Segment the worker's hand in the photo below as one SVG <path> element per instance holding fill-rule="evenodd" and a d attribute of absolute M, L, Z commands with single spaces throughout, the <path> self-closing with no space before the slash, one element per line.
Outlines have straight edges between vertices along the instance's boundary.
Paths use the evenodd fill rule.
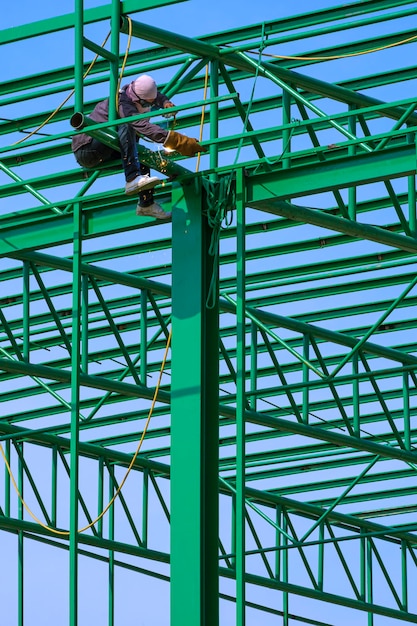
<path fill-rule="evenodd" d="M 173 150 L 184 156 L 193 156 L 199 152 L 206 152 L 207 148 L 199 144 L 196 139 L 187 137 L 187 136 L 171 130 L 168 135 L 168 136 L 163 145 L 169 150 Z"/>
<path fill-rule="evenodd" d="M 171 101 L 167 101 L 163 104 L 163 108 L 166 109 L 168 109 L 173 107 L 175 106 Z M 176 112 L 169 112 L 165 113 L 162 113 L 163 117 L 168 118 L 174 117 L 175 119 L 176 113 Z"/>

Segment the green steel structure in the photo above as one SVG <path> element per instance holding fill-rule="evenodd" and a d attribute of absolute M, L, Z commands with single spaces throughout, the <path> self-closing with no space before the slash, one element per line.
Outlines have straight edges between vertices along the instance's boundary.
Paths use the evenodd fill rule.
<path fill-rule="evenodd" d="M 141 20 L 144 9 L 157 13 L 176 0 L 113 0 L 91 9 L 76 0 L 73 13 L 0 31 L 2 58 L 12 57 L 18 44 L 41 54 L 38 70 L 28 75 L 17 63 L 15 78 L 0 83 L 1 104 L 0 191 L 0 619 L 2 626 L 120 624 L 188 626 L 322 625 L 327 626 L 417 623 L 417 453 L 417 331 L 416 132 L 417 128 L 416 3 L 404 0 L 354 0 L 311 11 L 281 18 L 193 38 L 178 25 L 166 30 Z M 152 120 L 201 139 L 209 151 L 198 159 L 163 153 L 160 146 L 139 141 L 140 158 L 164 179 L 155 198 L 173 217 L 168 223 L 134 215 L 136 200 L 124 195 L 121 165 L 116 160 L 94 171 L 78 168 L 70 149 L 71 137 L 81 129 L 114 146 L 118 84 L 142 73 L 152 74 L 175 105 L 176 119 L 151 112 Z M 97 101 L 110 97 L 110 122 L 96 125 L 87 117 Z M 64 50 L 71 63 L 61 66 Z"/>

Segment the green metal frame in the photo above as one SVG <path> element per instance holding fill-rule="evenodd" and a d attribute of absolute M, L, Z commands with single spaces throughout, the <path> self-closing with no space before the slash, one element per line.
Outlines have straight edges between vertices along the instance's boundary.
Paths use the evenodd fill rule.
<path fill-rule="evenodd" d="M 75 36 L 72 65 L 0 83 L 0 102 L 11 112 L 0 126 L 0 438 L 5 460 L 0 460 L 0 542 L 14 550 L 16 560 L 3 565 L 4 572 L 13 571 L 13 589 L 9 621 L 23 626 L 29 612 L 46 626 L 58 621 L 74 626 L 85 621 L 84 571 L 106 571 L 105 582 L 97 583 L 101 617 L 111 626 L 120 624 L 120 580 L 130 580 L 123 597 L 133 615 L 139 596 L 144 615 L 161 610 L 170 626 L 284 624 L 336 625 L 347 622 L 366 625 L 417 623 L 417 607 L 412 591 L 417 569 L 416 481 L 417 351 L 415 318 L 417 249 L 416 162 L 417 99 L 410 90 L 416 67 L 398 67 L 399 51 L 413 50 L 415 2 L 396 0 L 356 0 L 325 9 L 195 38 L 143 24 L 135 0 L 84 10 L 82 0 L 75 1 L 74 13 L 0 32 L 0 44 L 6 47 L 31 38 L 46 46 L 50 34 L 70 29 Z M 115 109 L 106 124 L 93 124 L 87 115 L 104 93 L 114 102 L 128 33 L 133 35 L 123 79 L 150 72 L 177 106 L 177 130 L 198 137 L 201 120 L 207 152 L 196 171 L 196 160 L 165 154 L 139 143 L 140 158 L 166 179 L 156 190 L 158 202 L 173 212 L 172 225 L 135 215 L 135 200 L 123 195 L 120 163 L 89 171 L 74 166 L 69 139 L 81 130 L 117 146 Z M 65 603 L 44 616 L 43 605 L 52 605 L 46 584 L 43 599 L 31 599 L 30 580 L 37 573 L 29 547 L 40 544 L 46 556 L 56 552 L 67 587 L 61 590 Z M 173 340 L 143 446 L 132 460 L 149 413 L 170 332 Z M 37 112 L 28 116 L 16 114 L 29 91 Z M 110 43 L 100 47 L 94 28 L 110 24 Z M 56 110 L 56 98 L 74 88 L 73 100 Z M 155 0 L 141 4 L 141 10 L 167 5 L 176 0 Z M 377 74 L 369 56 L 385 62 Z M 385 51 L 359 55 L 378 47 Z"/>

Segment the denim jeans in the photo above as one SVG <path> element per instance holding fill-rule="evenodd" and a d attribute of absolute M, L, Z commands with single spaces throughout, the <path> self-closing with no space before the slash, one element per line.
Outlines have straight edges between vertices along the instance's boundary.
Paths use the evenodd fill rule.
<path fill-rule="evenodd" d="M 150 168 L 146 165 L 139 162 L 137 148 L 137 139 L 135 129 L 129 124 L 122 124 L 117 127 L 118 136 L 119 140 L 120 152 L 92 137 L 91 142 L 79 148 L 74 154 L 77 161 L 82 167 L 91 168 L 97 167 L 101 163 L 120 157 L 121 159 L 126 181 L 128 182 L 141 175 L 150 175 Z M 151 188 L 139 194 L 140 206 L 148 206 L 153 203 L 153 192 Z"/>
<path fill-rule="evenodd" d="M 120 157 L 121 159 L 126 181 L 131 181 L 142 173 L 138 158 L 136 133 L 132 125 L 128 124 L 122 124 L 117 127 L 120 151 L 115 150 L 109 146 L 94 138 L 87 144 L 79 148 L 75 153 L 75 158 L 80 165 L 87 168 L 92 168 L 96 167 L 101 163 Z"/>

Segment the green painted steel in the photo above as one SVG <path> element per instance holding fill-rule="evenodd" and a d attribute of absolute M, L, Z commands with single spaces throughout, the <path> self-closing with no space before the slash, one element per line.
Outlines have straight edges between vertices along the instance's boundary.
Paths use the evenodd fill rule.
<path fill-rule="evenodd" d="M 78 543 L 79 514 L 78 505 L 79 483 L 79 432 L 80 410 L 80 373 L 81 367 L 80 350 L 81 338 L 80 334 L 81 312 L 81 269 L 82 247 L 82 214 L 81 203 L 74 206 L 73 268 L 72 326 L 71 333 L 72 344 L 71 349 L 71 416 L 70 445 L 70 510 L 69 543 L 70 556 L 69 569 L 70 586 L 69 605 L 69 622 L 72 626 L 76 626 L 79 622 L 79 613 L 78 590 L 79 580 L 78 576 L 79 566 Z"/>
<path fill-rule="evenodd" d="M 218 596 L 219 592 L 217 547 L 219 534 L 218 527 L 218 347 L 215 339 L 218 335 L 218 304 L 207 307 L 211 280 L 216 269 L 213 255 L 209 254 L 212 231 L 205 216 L 201 190 L 197 185 L 189 184 L 173 190 L 173 227 L 172 366 L 171 481 L 171 624 L 194 623 L 206 626 L 219 623 Z"/>
<path fill-rule="evenodd" d="M 413 59 L 415 2 L 400 0 L 357 0 L 290 16 L 293 6 L 276 18 L 192 38 L 177 22 L 171 31 L 142 21 L 142 11 L 174 4 L 176 0 L 124 1 L 88 9 L 78 0 L 73 12 L 0 32 L 0 42 L 7 55 L 17 45 L 48 46 L 48 36 L 74 37 L 67 66 L 53 62 L 30 75 L 16 75 L 0 84 L 3 118 L 0 122 L 0 504 L 0 541 L 3 565 L 0 586 L 8 595 L 5 622 L 82 625 L 90 618 L 114 626 L 131 621 L 188 626 L 320 625 L 417 623 L 417 604 L 412 592 L 417 569 L 416 478 L 417 467 L 416 216 L 416 100 Z M 78 167 L 69 148 L 72 135 L 83 131 L 117 149 L 115 102 L 121 69 L 125 83 L 141 73 L 151 73 L 175 105 L 175 123 L 153 111 L 142 116 L 200 140 L 209 150 L 198 159 L 163 152 L 158 146 L 139 141 L 139 157 L 164 180 L 154 195 L 174 219 L 165 223 L 135 214 L 136 198 L 125 197 L 122 169 L 117 160 L 90 171 Z M 110 121 L 97 125 L 87 116 L 102 97 L 110 97 Z M 39 563 L 54 562 L 39 588 Z M 161 374 L 163 356 L 172 329 L 172 344 Z M 57 105 L 74 89 L 72 99 Z"/>
<path fill-rule="evenodd" d="M 245 238 L 246 208 L 245 185 L 241 170 L 236 182 L 237 186 L 236 210 L 237 214 L 237 247 L 236 251 L 237 261 L 236 345 L 236 394 L 237 398 L 236 407 L 236 471 L 235 522 L 236 582 L 236 624 L 242 626 L 246 625 L 246 617 L 245 604 L 247 595 L 245 582 L 246 560 L 245 550 L 246 534 L 246 504 L 245 500 L 246 448 L 246 417 L 245 413 L 246 403 L 246 379 L 245 375 L 246 365 L 246 337 L 245 318 L 246 314 L 245 299 L 245 284 L 246 264 L 245 253 L 246 249 Z"/>

